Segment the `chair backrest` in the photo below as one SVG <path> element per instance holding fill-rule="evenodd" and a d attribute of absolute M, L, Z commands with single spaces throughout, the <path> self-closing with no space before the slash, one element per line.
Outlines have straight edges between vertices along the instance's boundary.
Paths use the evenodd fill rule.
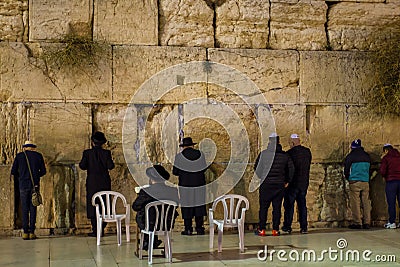
<path fill-rule="evenodd" d="M 244 217 L 244 212 L 249 209 L 249 202 L 247 198 L 243 196 L 234 194 L 229 194 L 218 197 L 215 201 L 212 206 L 212 210 L 214 211 L 219 203 L 221 202 L 223 206 L 224 212 L 224 224 L 227 226 L 237 226 L 238 220 Z M 242 207 L 242 203 L 244 203 L 244 207 Z M 240 209 L 242 211 L 239 213 Z"/>
<path fill-rule="evenodd" d="M 172 229 L 174 221 L 177 204 L 176 202 L 169 200 L 161 200 L 148 203 L 145 207 L 145 231 L 163 231 L 167 230 L 168 231 Z"/>
<path fill-rule="evenodd" d="M 95 193 L 92 198 L 92 205 L 96 207 L 96 212 L 100 213 L 103 219 L 107 219 L 110 220 L 114 219 L 117 214 L 116 212 L 116 208 L 118 200 L 119 199 L 121 200 L 123 205 L 125 208 L 125 212 L 129 217 L 128 212 L 130 207 L 127 203 L 126 198 L 121 193 L 113 191 L 101 191 L 96 193 Z M 101 209 L 99 209 L 99 208 L 99 203 L 101 207 Z"/>

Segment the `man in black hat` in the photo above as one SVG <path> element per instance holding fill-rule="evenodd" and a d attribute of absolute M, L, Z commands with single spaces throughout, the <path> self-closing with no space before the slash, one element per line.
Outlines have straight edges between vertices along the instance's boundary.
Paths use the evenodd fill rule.
<path fill-rule="evenodd" d="M 22 212 L 22 226 L 24 231 L 22 236 L 24 240 L 32 239 L 36 239 L 36 235 L 34 234 L 35 228 L 37 207 L 33 206 L 32 201 L 32 191 L 34 186 L 39 191 L 40 178 L 46 174 L 46 170 L 43 157 L 40 153 L 35 151 L 37 146 L 31 141 L 26 141 L 23 147 L 24 151 L 17 154 L 13 163 L 11 174 L 18 180 Z M 32 186 L 32 178 L 34 182 Z"/>
<path fill-rule="evenodd" d="M 145 188 L 140 189 L 137 197 L 132 205 L 132 209 L 137 212 L 136 217 L 136 221 L 140 230 L 145 228 L 145 207 L 148 203 L 159 200 L 172 200 L 178 204 L 179 199 L 178 196 L 178 192 L 177 188 L 171 187 L 165 184 L 165 181 L 170 179 L 170 174 L 166 171 L 164 167 L 160 165 L 155 165 L 146 169 L 146 173 L 149 178 L 149 186 Z M 150 228 L 153 228 L 155 224 L 155 214 L 151 213 L 149 220 Z M 153 248 L 157 248 L 161 243 L 163 241 L 158 240 L 158 236 L 155 234 Z M 143 249 L 148 251 L 148 238 L 146 234 L 143 243 Z M 173 220 L 178 216 L 176 211 Z M 173 214 L 168 214 L 169 218 L 171 218 Z"/>
<path fill-rule="evenodd" d="M 204 223 L 203 216 L 206 216 L 206 210 L 205 201 L 205 173 L 207 166 L 204 155 L 201 151 L 194 149 L 194 144 L 191 137 L 185 137 L 180 145 L 182 148 L 182 152 L 176 155 L 173 168 L 173 174 L 179 177 L 180 195 L 181 210 L 184 223 L 185 230 L 180 233 L 183 235 L 192 235 L 193 231 L 192 224 L 192 218 L 195 217 L 196 229 L 197 235 L 204 235 L 205 231 L 203 225 Z"/>
<path fill-rule="evenodd" d="M 108 171 L 114 168 L 114 162 L 113 162 L 110 150 L 103 149 L 102 147 L 107 141 L 103 132 L 96 132 L 91 136 L 92 144 L 92 148 L 84 151 L 79 166 L 82 170 L 87 170 L 86 189 L 87 193 L 86 197 L 87 217 L 91 220 L 92 232 L 88 234 L 89 236 L 96 237 L 97 233 L 97 224 L 95 207 L 92 204 L 92 198 L 94 194 L 100 191 L 107 191 L 111 190 L 111 179 Z M 102 236 L 104 233 L 104 229 L 107 223 L 103 223 Z"/>

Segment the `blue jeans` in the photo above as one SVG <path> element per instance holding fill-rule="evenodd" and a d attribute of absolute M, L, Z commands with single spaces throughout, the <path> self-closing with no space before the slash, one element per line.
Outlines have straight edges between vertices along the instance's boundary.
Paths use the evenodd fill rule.
<path fill-rule="evenodd" d="M 30 189 L 26 190 L 20 190 L 20 195 L 22 210 L 22 226 L 24 233 L 34 233 L 36 220 L 37 207 L 33 206 L 31 201 L 32 195 L 32 191 L 33 190 Z"/>
<path fill-rule="evenodd" d="M 307 213 L 306 198 L 307 190 L 301 190 L 297 188 L 285 188 L 284 205 L 284 222 L 283 227 L 291 230 L 292 220 L 293 222 L 294 209 L 294 205 L 295 201 L 297 202 L 300 228 L 307 231 Z"/>
<path fill-rule="evenodd" d="M 399 180 L 396 180 L 392 181 L 387 181 L 385 187 L 386 197 L 388 205 L 389 221 L 391 223 L 395 223 L 396 219 L 396 197 L 399 204 L 400 206 L 400 182 Z"/>

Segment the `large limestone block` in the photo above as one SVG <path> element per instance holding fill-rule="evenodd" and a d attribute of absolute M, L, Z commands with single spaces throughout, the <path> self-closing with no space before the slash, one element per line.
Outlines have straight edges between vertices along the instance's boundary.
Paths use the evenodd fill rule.
<path fill-rule="evenodd" d="M 29 41 L 60 39 L 68 33 L 75 31 L 80 34 L 87 34 L 91 31 L 90 27 L 92 19 L 93 7 L 93 0 L 70 0 L 66 1 L 52 0 L 37 0 L 33 1 L 29 1 Z"/>
<path fill-rule="evenodd" d="M 309 50 L 325 50 L 327 45 L 327 39 L 325 30 L 326 14 L 328 8 L 326 3 L 322 1 L 300 1 L 296 3 L 290 3 L 274 2 L 271 4 L 270 27 L 270 31 L 269 46 L 274 49 L 286 49 Z"/>
<path fill-rule="evenodd" d="M 373 50 L 380 46 L 387 38 L 389 33 L 400 30 L 400 5 L 396 3 L 355 3 L 342 2 L 334 5 L 329 9 L 327 25 L 328 25 L 329 46 L 334 50 Z"/>
<path fill-rule="evenodd" d="M 216 7 L 216 29 L 215 36 L 218 47 L 235 48 L 266 48 L 268 40 L 269 2 L 266 0 L 229 0 L 220 6 Z"/>
<path fill-rule="evenodd" d="M 309 135 L 310 147 L 314 162 L 342 162 L 344 158 L 346 149 L 344 146 L 344 141 L 346 136 L 345 127 L 346 126 L 345 119 L 345 108 L 342 106 L 308 106 L 306 112 L 306 128 Z"/>
<path fill-rule="evenodd" d="M 78 164 L 74 164 L 76 165 L 72 165 L 75 175 L 75 215 L 74 219 L 75 223 L 75 227 L 78 234 L 83 232 L 87 232 L 90 227 L 90 221 L 87 217 L 86 204 L 86 177 L 87 173 L 79 168 Z"/>
<path fill-rule="evenodd" d="M 317 222 L 321 219 L 320 216 L 323 205 L 322 197 L 322 186 L 325 179 L 325 167 L 320 164 L 312 164 L 310 168 L 309 187 L 308 186 L 307 196 L 306 201 L 307 199 L 307 205 L 308 211 L 307 215 L 308 217 L 308 221 L 313 222 Z"/>
<path fill-rule="evenodd" d="M 214 35 L 213 22 L 214 12 L 211 8 L 207 6 L 206 1 L 188 0 L 189 1 L 171 0 L 161 0 L 159 3 L 159 33 L 160 45 L 179 46 L 186 46 L 191 47 L 195 46 L 208 47 L 214 47 Z"/>
<path fill-rule="evenodd" d="M 101 58 L 96 66 L 70 67 L 59 67 L 50 64 L 46 65 L 39 55 L 43 52 L 43 49 L 62 49 L 62 44 L 32 44 L 27 46 L 22 43 L 12 43 L 0 45 L 1 59 L 0 67 L 1 69 L 1 87 L 0 100 L 7 101 L 23 101 L 54 102 L 76 100 L 88 102 L 111 102 L 112 87 L 111 84 L 112 76 L 110 55 L 111 51 L 109 47 L 105 49 L 105 55 Z"/>
<path fill-rule="evenodd" d="M 156 0 L 145 1 L 139 0 L 106 1 L 96 0 L 94 4 L 94 19 L 93 28 L 94 38 L 98 40 L 105 40 L 110 43 L 115 44 L 155 45 L 158 43 L 158 9 Z"/>
<path fill-rule="evenodd" d="M 374 81 L 373 68 L 368 53 L 344 52 L 300 52 L 300 94 L 301 100 L 307 103 L 357 103 L 355 104 L 365 103 L 366 100 L 365 95 L 367 91 L 374 86 Z"/>
<path fill-rule="evenodd" d="M 370 181 L 370 196 L 372 209 L 371 212 L 371 221 L 383 221 L 386 223 L 388 219 L 388 210 L 385 192 L 385 186 L 386 184 L 383 179 L 379 173 L 379 164 L 374 164 L 370 167 L 372 171 L 377 171 L 377 175 Z"/>
<path fill-rule="evenodd" d="M 13 229 L 14 225 L 14 181 L 10 175 L 11 165 L 0 165 L 0 204 L 2 208 L 2 213 L 0 217 L 0 231 L 9 231 Z"/>
<path fill-rule="evenodd" d="M 28 0 L 3 0 L 0 5 L 0 40 L 17 41 L 26 41 L 27 39 L 28 25 L 27 21 L 28 15 Z"/>
<path fill-rule="evenodd" d="M 144 46 L 119 46 L 114 48 L 113 85 L 113 102 L 119 102 L 126 103 L 130 102 L 132 98 L 142 84 L 146 82 L 152 82 L 151 77 L 159 72 L 176 65 L 193 61 L 202 61 L 206 59 L 206 50 L 202 48 L 155 47 Z M 181 84 L 181 79 L 185 80 L 185 77 L 179 77 L 176 73 L 177 77 L 168 77 L 176 81 L 169 88 L 165 88 L 165 80 L 158 80 L 151 83 L 152 86 L 145 92 L 141 92 L 141 99 L 135 98 L 138 103 L 154 104 L 159 100 L 158 93 L 162 94 L 166 93 L 171 89 Z M 203 89 L 203 93 L 199 93 L 202 89 L 196 86 L 194 87 L 188 86 L 184 88 L 190 91 L 182 95 L 178 94 L 174 97 L 170 95 L 168 102 L 180 103 L 183 100 L 190 99 L 190 95 L 198 96 L 200 94 L 206 96 Z M 206 75 L 202 68 L 198 70 L 199 75 Z M 182 70 L 183 75 L 186 75 L 184 68 Z M 192 76 L 199 76 L 195 72 Z M 161 89 L 166 91 L 159 92 Z"/>
<path fill-rule="evenodd" d="M 69 167 L 60 165 L 56 166 L 51 166 L 47 165 L 47 174 L 41 178 L 40 188 L 43 199 L 43 205 L 38 207 L 37 216 L 37 228 L 47 229 L 54 228 L 65 233 L 74 225 L 74 213 L 73 202 L 75 201 L 74 180 L 74 171 Z"/>
<path fill-rule="evenodd" d="M 90 134 L 91 130 L 91 112 L 90 108 L 82 104 L 74 103 L 50 103 L 46 104 L 32 104 L 29 121 L 30 125 L 30 138 L 38 145 L 38 149 L 43 155 L 48 164 L 53 163 L 74 163 L 80 161 L 83 150 L 89 147 Z"/>
<path fill-rule="evenodd" d="M 278 51 L 266 50 L 244 49 L 209 49 L 208 56 L 209 60 L 226 65 L 235 69 L 253 81 L 263 94 L 268 103 L 298 103 L 299 99 L 299 88 L 298 90 L 299 75 L 298 68 L 299 56 L 297 52 L 293 51 Z M 246 83 L 241 83 L 241 90 L 245 91 L 248 89 L 242 86 L 250 86 Z M 254 92 L 249 88 L 249 94 Z M 232 95 L 238 94 L 233 92 Z"/>
<path fill-rule="evenodd" d="M 3 125 L 0 129 L 0 142 L 1 164 L 12 164 L 14 160 L 15 155 L 22 150 L 22 146 L 24 142 L 27 138 L 28 132 L 28 121 L 29 105 L 21 104 L 15 104 L 8 102 L 10 103 L 0 103 L 0 125 Z"/>

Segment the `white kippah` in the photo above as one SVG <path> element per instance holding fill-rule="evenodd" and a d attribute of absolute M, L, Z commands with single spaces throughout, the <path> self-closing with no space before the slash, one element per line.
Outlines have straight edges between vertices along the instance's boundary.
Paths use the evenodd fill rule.
<path fill-rule="evenodd" d="M 392 146 L 390 143 L 386 143 L 386 145 L 385 143 L 383 147 L 387 147 Z"/>
<path fill-rule="evenodd" d="M 291 134 L 290 138 L 294 139 L 298 139 L 300 137 L 296 134 Z"/>

